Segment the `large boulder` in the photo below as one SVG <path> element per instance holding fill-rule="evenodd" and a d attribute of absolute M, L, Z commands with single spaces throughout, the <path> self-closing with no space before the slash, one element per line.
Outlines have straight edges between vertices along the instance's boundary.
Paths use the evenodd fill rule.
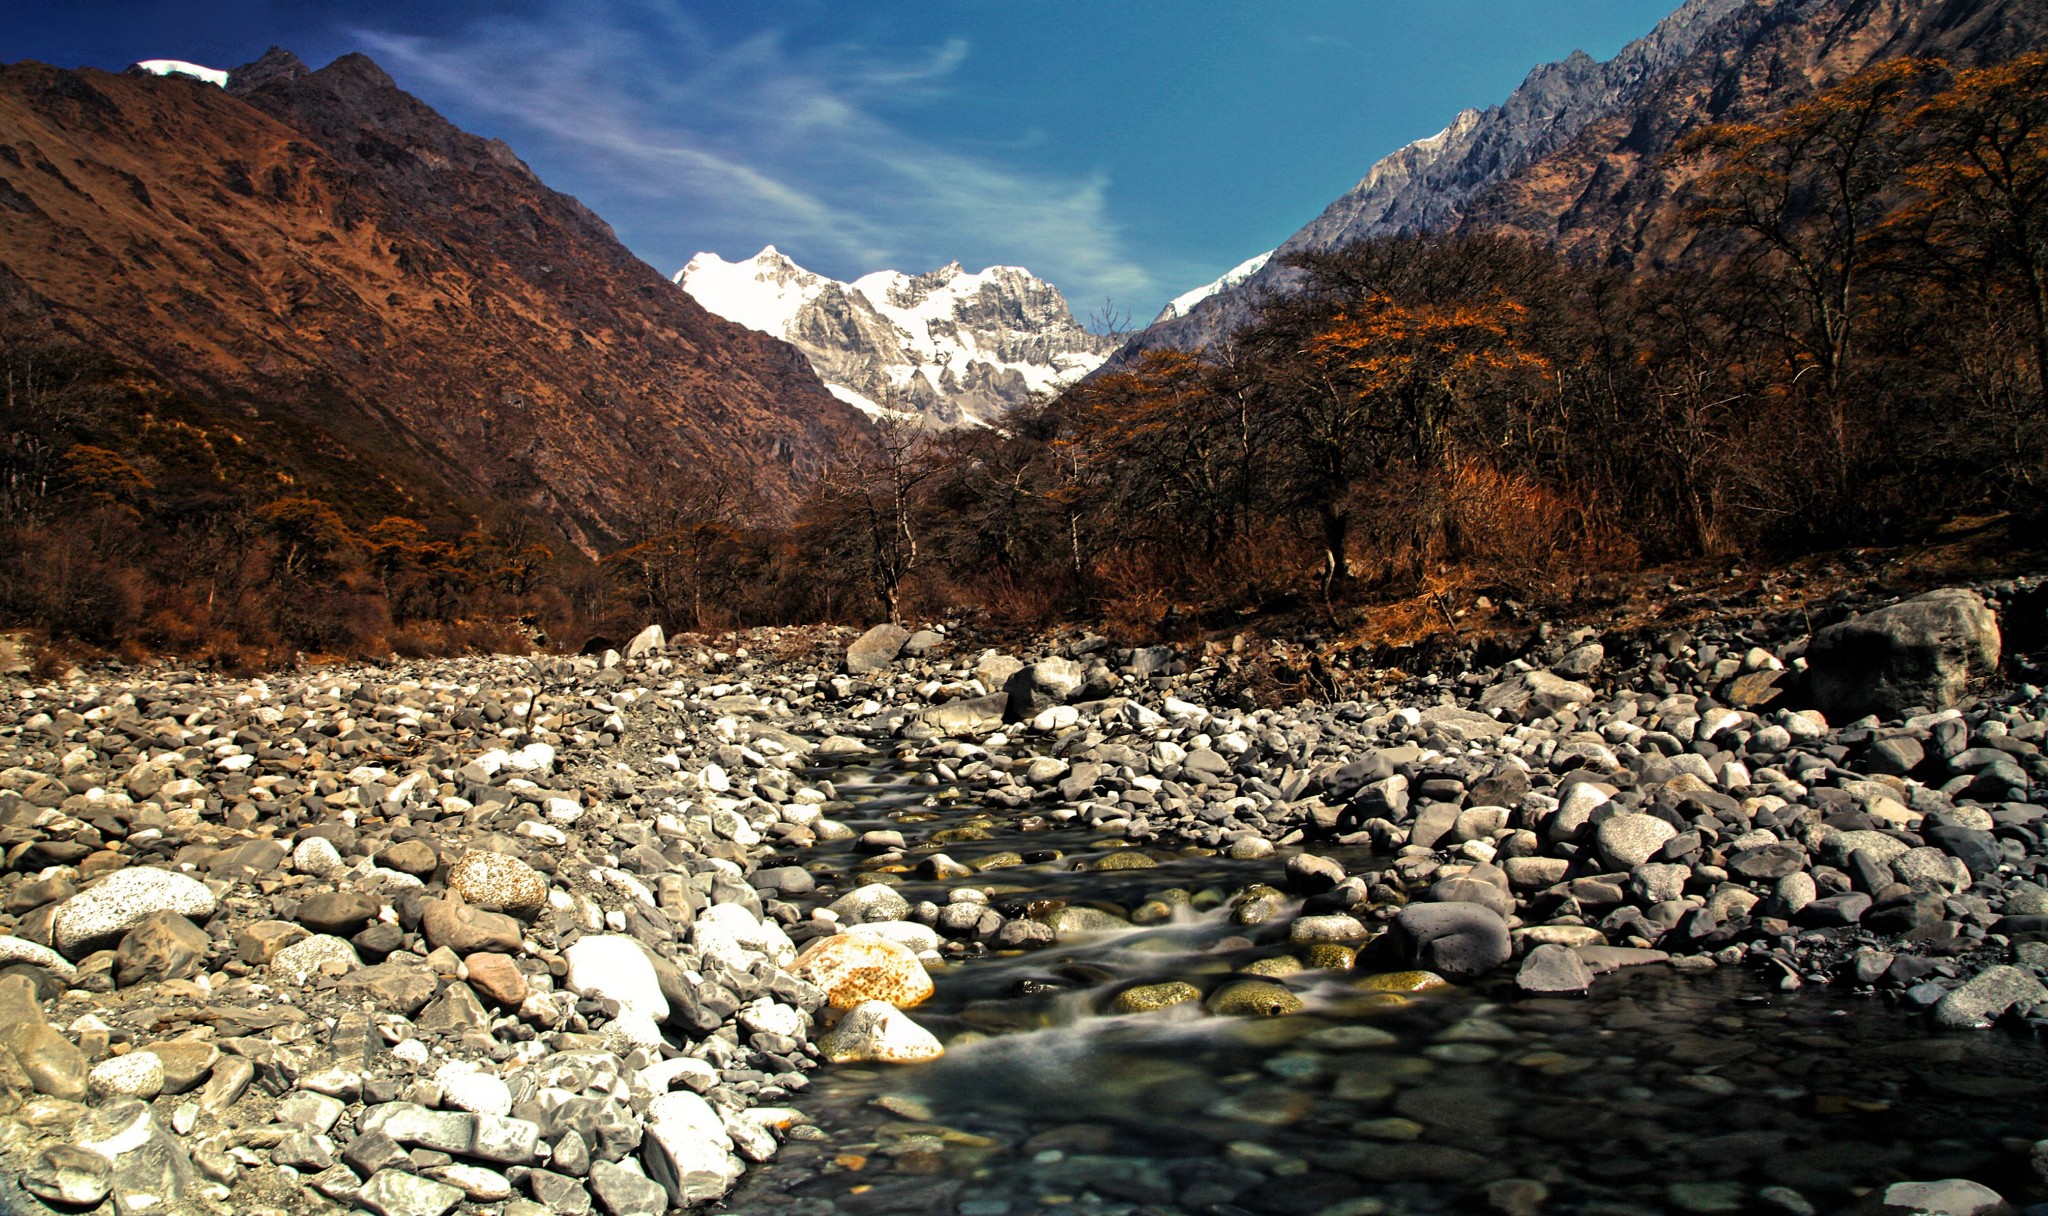
<path fill-rule="evenodd" d="M 1479 709 L 1515 720 L 1530 721 L 1551 715 L 1569 705 L 1587 705 L 1594 701 L 1595 693 L 1588 685 L 1565 679 L 1548 671 L 1533 670 L 1519 673 L 1490 686 L 1480 696 Z"/>
<path fill-rule="evenodd" d="M 974 669 L 975 678 L 991 693 L 998 693 L 1005 689 L 1010 678 L 1025 666 L 1021 659 L 989 649 L 980 656 Z"/>
<path fill-rule="evenodd" d="M 1506 922 L 1493 910 L 1475 902 L 1413 904 L 1401 910 L 1394 923 L 1395 940 L 1409 963 L 1452 979 L 1472 979 L 1488 973 L 1511 959 L 1512 948 Z"/>
<path fill-rule="evenodd" d="M 2048 990 L 2028 972 L 2010 964 L 1990 967 L 1949 993 L 1933 1009 L 1933 1018 L 1938 1025 L 1956 1029 L 1985 1028 L 2010 1011 L 2024 1012 L 2048 1000 Z"/>
<path fill-rule="evenodd" d="M 714 1108 L 699 1095 L 685 1090 L 658 1095 L 647 1107 L 644 1137 L 640 1145 L 641 1160 L 648 1176 L 666 1189 L 671 1206 L 694 1207 L 719 1198 L 738 1180 L 744 1166 L 732 1153 L 732 1142 Z"/>
<path fill-rule="evenodd" d="M 633 938 L 623 935 L 590 935 L 580 938 L 564 952 L 567 971 L 565 983 L 570 990 L 585 998 L 610 997 L 624 1007 L 622 1016 L 657 1024 L 667 1019 L 671 1009 L 660 985 L 659 976 L 645 949 Z"/>
<path fill-rule="evenodd" d="M 817 1045 L 823 1058 L 832 1063 L 878 1062 L 883 1063 L 920 1063 L 943 1055 L 943 1047 L 933 1035 L 891 1004 L 881 1001 L 871 1001 L 851 1009 L 835 1028 L 820 1039 Z"/>
<path fill-rule="evenodd" d="M 962 699 L 944 703 L 922 711 L 920 718 L 924 723 L 950 736 L 986 735 L 999 730 L 1004 724 L 1009 701 L 1008 693 L 998 692 L 981 697 Z"/>
<path fill-rule="evenodd" d="M 122 937 L 116 952 L 116 979 L 124 987 L 144 982 L 188 978 L 196 972 L 207 959 L 212 943 L 211 937 L 185 917 L 174 912 L 158 911 L 149 915 Z"/>
<path fill-rule="evenodd" d="M 1584 993 L 1590 986 L 1594 976 L 1582 959 L 1571 948 L 1558 944 L 1541 944 L 1532 949 L 1524 959 L 1516 977 L 1517 986 L 1524 992 L 1539 994 Z"/>
<path fill-rule="evenodd" d="M 522 925 L 512 917 L 474 907 L 462 901 L 459 896 L 428 901 L 422 906 L 421 927 L 427 942 L 435 948 L 445 946 L 459 954 L 479 952 L 513 952 L 519 949 L 522 938 Z"/>
<path fill-rule="evenodd" d="M 841 925 L 851 925 L 905 920 L 912 911 L 909 901 L 891 886 L 883 883 L 869 883 L 853 890 L 833 901 L 828 907 Z"/>
<path fill-rule="evenodd" d="M 547 905 L 549 884 L 544 876 L 520 859 L 504 854 L 476 849 L 466 854 L 449 869 L 446 880 L 449 888 L 461 896 L 466 903 L 489 912 L 501 912 L 529 918 Z"/>
<path fill-rule="evenodd" d="M 636 659 L 664 650 L 667 644 L 664 632 L 659 624 L 650 624 L 642 630 L 628 643 L 624 657 L 628 659 Z"/>
<path fill-rule="evenodd" d="M 1081 664 L 1069 659 L 1049 658 L 1020 669 L 1010 676 L 1005 686 L 1008 699 L 1006 718 L 1012 722 L 1028 722 L 1043 710 L 1063 704 L 1083 687 L 1085 676 Z"/>
<path fill-rule="evenodd" d="M 89 1062 L 84 1053 L 44 1020 L 35 983 L 24 975 L 0 975 L 0 1054 L 9 1054 L 37 1092 L 72 1101 L 80 1101 L 86 1096 Z"/>
<path fill-rule="evenodd" d="M 81 1142 L 78 1147 L 103 1159 L 109 1164 L 110 1208 L 117 1213 L 194 1211 L 189 1194 L 196 1179 L 193 1163 L 182 1139 L 157 1123 L 149 1107 L 141 1099 L 117 1096 L 99 1109 L 94 1125 L 108 1129 L 109 1135 Z"/>
<path fill-rule="evenodd" d="M 2001 641 L 1997 618 L 1979 595 L 1966 589 L 1942 589 L 1818 630 L 1807 649 L 1809 691 L 1814 703 L 1832 722 L 1846 722 L 1871 714 L 1893 719 L 1919 709 L 1943 709 L 1959 703 L 1974 683 L 1991 676 L 2000 661 Z"/>
<path fill-rule="evenodd" d="M 114 872 L 64 903 L 56 912 L 53 923 L 54 946 L 74 959 L 97 947 L 113 943 L 155 913 L 172 913 L 199 923 L 214 915 L 217 899 L 205 884 L 187 875 L 155 868 L 135 867 Z"/>
<path fill-rule="evenodd" d="M 864 675 L 887 668 L 898 656 L 911 636 L 910 632 L 895 624 L 880 624 L 870 629 L 848 647 L 845 663 L 847 673 L 855 675 Z"/>
<path fill-rule="evenodd" d="M 1649 861 L 1665 843 L 1678 834 L 1676 828 L 1658 817 L 1644 813 L 1624 813 L 1605 820 L 1595 830 L 1596 849 L 1602 862 L 1614 870 L 1631 870 Z"/>

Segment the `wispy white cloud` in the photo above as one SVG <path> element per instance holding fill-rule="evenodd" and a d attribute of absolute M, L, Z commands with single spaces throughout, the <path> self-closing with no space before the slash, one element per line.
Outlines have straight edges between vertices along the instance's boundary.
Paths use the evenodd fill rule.
<path fill-rule="evenodd" d="M 1019 153 L 1040 137 L 1035 131 L 976 132 L 973 143 L 921 134 L 914 117 L 946 104 L 973 49 L 957 37 L 908 52 L 857 46 L 800 47 L 774 29 L 735 41 L 718 39 L 672 0 L 557 0 L 534 18 L 480 20 L 457 36 L 429 38 L 369 28 L 351 33 L 405 85 L 547 143 L 555 158 L 573 157 L 580 183 L 557 183 L 592 194 L 644 256 L 682 259 L 698 244 L 740 256 L 767 242 L 850 273 L 886 267 L 915 271 L 981 250 L 988 259 L 1026 265 L 1083 301 L 1159 295 L 1152 277 L 1128 255 L 1107 207 L 1107 176 L 990 155 L 1005 140 Z"/>

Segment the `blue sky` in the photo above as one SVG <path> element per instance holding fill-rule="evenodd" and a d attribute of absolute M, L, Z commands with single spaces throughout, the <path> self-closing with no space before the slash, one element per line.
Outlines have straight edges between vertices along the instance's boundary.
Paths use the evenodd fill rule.
<path fill-rule="evenodd" d="M 552 186 L 580 197 L 656 268 L 671 274 L 700 248 L 738 259 L 771 242 L 809 268 L 843 279 L 885 267 L 917 272 L 948 262 L 1024 264 L 1059 285 L 1084 318 L 1108 300 L 1143 323 L 1169 298 L 1282 241 L 1395 147 L 1438 131 L 1460 108 L 1496 103 L 1535 65 L 1581 49 L 1603 59 L 1652 27 L 1677 0 L 759 0 L 430 0 L 13 0 L 0 39 L 0 58 L 119 68 L 139 58 L 182 58 L 225 69 L 281 44 L 317 67 L 352 49 L 367 52 L 407 88 L 468 129 L 507 140 Z"/>

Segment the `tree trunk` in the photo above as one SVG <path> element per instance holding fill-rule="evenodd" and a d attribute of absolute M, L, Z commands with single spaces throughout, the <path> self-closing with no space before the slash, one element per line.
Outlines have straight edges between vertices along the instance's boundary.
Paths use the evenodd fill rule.
<path fill-rule="evenodd" d="M 1325 545 L 1325 597 L 1335 586 L 1350 581 L 1351 575 L 1348 564 L 1348 543 L 1349 521 L 1347 512 L 1326 501 L 1318 507 Z"/>

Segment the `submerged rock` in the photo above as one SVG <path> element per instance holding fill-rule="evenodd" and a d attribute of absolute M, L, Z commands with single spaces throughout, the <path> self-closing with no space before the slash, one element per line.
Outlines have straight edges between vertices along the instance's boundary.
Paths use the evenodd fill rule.
<path fill-rule="evenodd" d="M 1210 1012 L 1224 1016 L 1271 1017 L 1300 1012 L 1307 1007 L 1299 997 L 1282 985 L 1268 981 L 1246 979 L 1224 984 L 1211 994 L 1205 1003 Z"/>
<path fill-rule="evenodd" d="M 2013 1210 L 1998 1193 L 1978 1183 L 1963 1179 L 1947 1179 L 1930 1182 L 1897 1182 L 1879 1187 L 1850 1209 L 1846 1216 L 2012 1216 Z"/>
<path fill-rule="evenodd" d="M 1111 1003 L 1110 1012 L 1124 1014 L 1149 1012 L 1203 999 L 1201 989 L 1179 980 L 1127 988 L 1117 994 Z"/>

